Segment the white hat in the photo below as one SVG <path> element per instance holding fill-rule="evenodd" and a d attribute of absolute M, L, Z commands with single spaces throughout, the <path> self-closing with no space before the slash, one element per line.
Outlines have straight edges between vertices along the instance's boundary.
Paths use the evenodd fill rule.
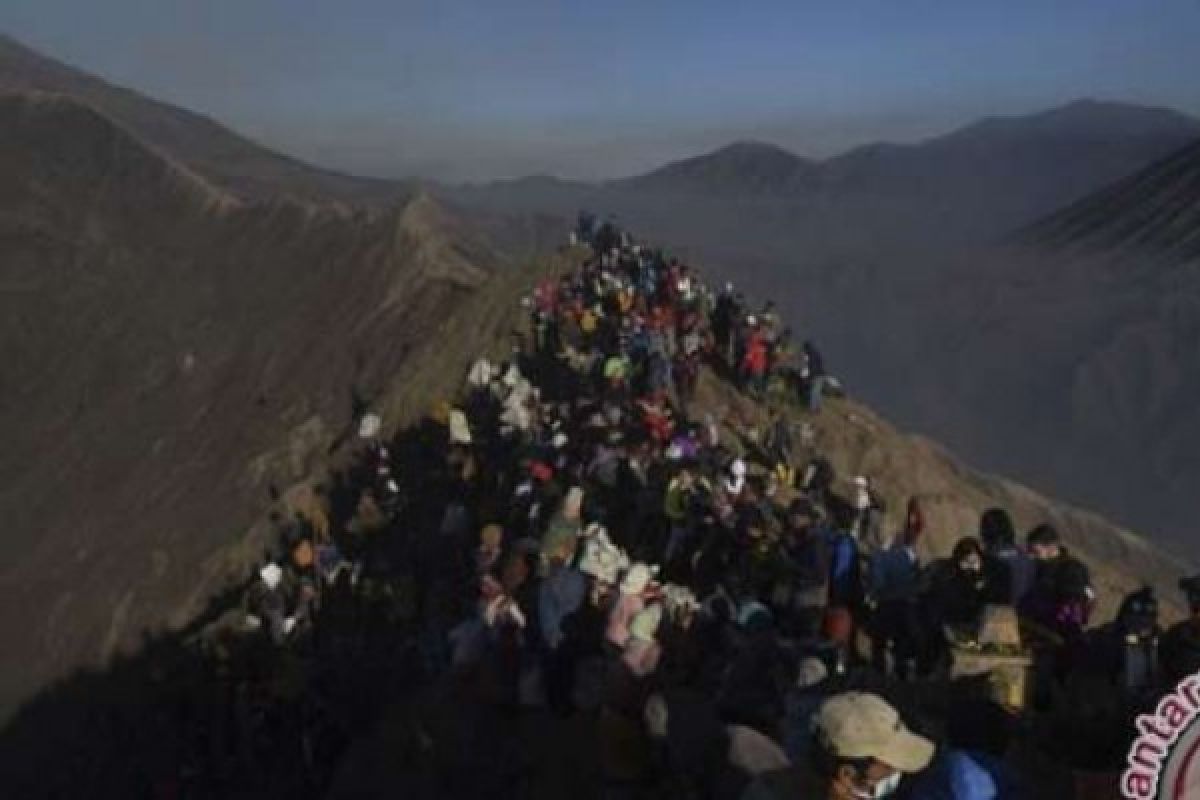
<path fill-rule="evenodd" d="M 654 574 L 650 566 L 642 563 L 635 563 L 629 569 L 620 585 L 620 592 L 626 594 L 639 594 L 644 591 L 649 584 Z"/>
<path fill-rule="evenodd" d="M 725 282 L 725 291 L 728 293 L 733 291 L 734 287 L 733 282 Z"/>
<path fill-rule="evenodd" d="M 853 478 L 853 484 L 858 487 L 864 489 L 869 488 L 869 480 L 866 476 L 858 475 Z"/>
<path fill-rule="evenodd" d="M 747 469 L 746 463 L 743 459 L 737 458 L 731 464 L 730 471 L 733 476 L 737 478 L 742 478 L 746 475 Z"/>
<path fill-rule="evenodd" d="M 485 358 L 481 358 L 473 364 L 468 374 L 468 384 L 475 388 L 482 388 L 487 386 L 492 380 L 494 376 L 494 369 L 489 361 Z"/>
<path fill-rule="evenodd" d="M 753 315 L 749 315 L 746 319 L 747 324 L 753 327 L 757 325 L 757 318 Z"/>
<path fill-rule="evenodd" d="M 589 536 L 585 540 L 582 556 L 578 568 L 581 573 L 588 575 L 603 583 L 612 584 L 616 582 L 620 570 L 627 558 L 608 538 L 607 534 L 602 530 Z"/>
<path fill-rule="evenodd" d="M 374 437 L 380 432 L 382 421 L 379 415 L 374 413 L 367 413 L 361 419 L 358 433 L 360 437 L 365 439 Z"/>
<path fill-rule="evenodd" d="M 682 612 L 699 610 L 700 605 L 694 594 L 689 588 L 673 584 L 666 584 L 663 588 L 664 604 L 668 613 L 672 615 L 676 615 Z"/>
<path fill-rule="evenodd" d="M 810 656 L 803 659 L 799 664 L 796 684 L 799 689 L 811 688 L 819 684 L 828 678 L 828 669 L 825 663 L 819 658 Z"/>
<path fill-rule="evenodd" d="M 569 443 L 569 437 L 564 433 L 560 432 L 555 434 L 551 441 L 551 443 L 554 449 L 562 449 Z"/>
<path fill-rule="evenodd" d="M 282 580 L 283 572 L 282 568 L 278 565 L 274 563 L 269 563 L 261 568 L 259 572 L 260 577 L 264 583 L 269 589 L 273 590 L 278 587 Z"/>

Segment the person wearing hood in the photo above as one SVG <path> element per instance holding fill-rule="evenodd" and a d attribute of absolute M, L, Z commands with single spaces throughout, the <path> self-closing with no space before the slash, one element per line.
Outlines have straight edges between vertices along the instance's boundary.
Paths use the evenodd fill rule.
<path fill-rule="evenodd" d="M 980 520 L 979 535 L 983 543 L 985 580 L 988 591 L 987 603 L 993 604 L 1019 606 L 1032 585 L 1035 572 L 1035 564 L 1028 554 L 1017 545 L 1013 523 L 1008 512 L 1000 508 L 992 508 L 983 513 Z"/>
<path fill-rule="evenodd" d="M 973 626 L 978 623 L 980 615 L 991 594 L 984 569 L 983 549 L 978 540 L 965 536 L 956 543 L 949 558 L 938 563 L 932 571 L 927 598 L 930 613 L 931 625 L 940 630 L 943 625 L 962 626 Z"/>
<path fill-rule="evenodd" d="M 792 800 L 812 798 L 820 800 L 872 800 L 893 796 L 905 780 L 922 773 L 932 761 L 936 749 L 931 741 L 910 731 L 903 722 L 898 712 L 878 695 L 860 692 L 847 692 L 831 697 L 822 704 L 814 719 L 810 763 L 766 773 L 755 779 L 741 795 L 741 800 Z"/>
<path fill-rule="evenodd" d="M 1161 679 L 1158 657 L 1161 630 L 1158 623 L 1158 603 L 1152 588 L 1145 587 L 1127 595 L 1122 601 L 1114 621 L 1090 632 L 1086 662 L 1090 668 L 1101 671 L 1110 686 L 1122 698 L 1127 708 L 1139 707 L 1160 689 Z"/>
<path fill-rule="evenodd" d="M 923 629 L 929 631 L 922 644 L 920 667 L 922 674 L 929 672 L 947 653 L 947 641 L 943 633 L 946 627 L 975 630 L 990 594 L 983 566 L 983 551 L 979 541 L 971 537 L 964 537 L 955 544 L 950 557 L 935 563 L 931 569 L 927 587 L 921 599 Z"/>
<path fill-rule="evenodd" d="M 1179 585 L 1186 597 L 1189 613 L 1187 618 L 1171 626 L 1160 640 L 1159 657 L 1166 682 L 1173 686 L 1188 675 L 1200 672 L 1200 574 L 1180 580 Z"/>

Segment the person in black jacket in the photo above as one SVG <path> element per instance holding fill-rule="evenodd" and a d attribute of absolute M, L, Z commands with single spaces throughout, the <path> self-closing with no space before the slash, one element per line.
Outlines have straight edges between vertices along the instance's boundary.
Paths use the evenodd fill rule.
<path fill-rule="evenodd" d="M 946 639 L 943 633 L 944 626 L 972 628 L 977 624 L 991 593 L 984 568 L 984 556 L 982 547 L 976 538 L 966 537 L 957 542 L 950 557 L 931 566 L 928 587 L 922 598 L 921 608 L 926 634 L 918 666 L 921 673 L 926 675 L 946 653 Z"/>
<path fill-rule="evenodd" d="M 1176 684 L 1186 676 L 1200 672 L 1200 574 L 1180 580 L 1179 586 L 1186 595 L 1190 613 L 1188 618 L 1171 626 L 1160 640 L 1159 657 L 1164 679 L 1170 685 Z"/>
<path fill-rule="evenodd" d="M 980 524 L 980 538 L 983 544 L 984 558 L 984 575 L 988 591 L 987 602 L 993 604 L 1018 606 L 1032 584 L 1035 570 L 1033 559 L 1016 544 L 1014 527 L 1008 512 L 999 508 L 992 508 L 982 514 Z"/>

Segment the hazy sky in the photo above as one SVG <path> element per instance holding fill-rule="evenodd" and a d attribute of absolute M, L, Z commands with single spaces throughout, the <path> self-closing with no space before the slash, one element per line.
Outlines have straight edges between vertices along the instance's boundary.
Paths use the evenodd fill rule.
<path fill-rule="evenodd" d="M 984 114 L 1028 112 L 1085 96 L 1166 105 L 1200 114 L 1200 0 L 826 0 L 664 1 L 658 0 L 415 2 L 391 0 L 2 0 L 0 28 L 31 46 L 120 83 L 213 116 L 252 137 L 307 160 L 360 173 L 470 179 L 541 173 L 587 178 L 622 176 L 746 136 L 771 140 L 806 155 L 821 156 L 875 139 L 908 140 L 940 132 Z"/>

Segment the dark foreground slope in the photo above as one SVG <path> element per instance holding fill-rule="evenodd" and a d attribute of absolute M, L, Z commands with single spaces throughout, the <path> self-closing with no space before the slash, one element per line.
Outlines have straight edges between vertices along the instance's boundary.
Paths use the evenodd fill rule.
<path fill-rule="evenodd" d="M 4 95 L 0 100 L 0 353 L 5 366 L 0 391 L 0 502 L 6 557 L 0 571 L 0 634 L 6 640 L 0 670 L 0 708 L 5 712 L 43 683 L 81 664 L 98 663 L 137 641 L 143 629 L 185 619 L 226 575 L 244 564 L 245 532 L 269 488 L 303 476 L 349 420 L 353 404 L 373 400 L 392 380 L 403 380 L 411 355 L 440 330 L 448 313 L 486 282 L 501 259 L 481 240 L 424 195 L 387 214 L 350 213 L 333 206 L 243 202 L 148 147 L 113 120 L 68 98 L 42 95 Z"/>
<path fill-rule="evenodd" d="M 0 91 L 38 91 L 67 94 L 91 105 L 129 128 L 140 138 L 232 192 L 245 196 L 262 198 L 285 193 L 308 199 L 396 202 L 411 192 L 411 187 L 399 182 L 349 176 L 311 166 L 266 148 L 226 128 L 208 117 L 144 96 L 135 91 L 118 86 L 39 53 L 0 33 Z"/>

